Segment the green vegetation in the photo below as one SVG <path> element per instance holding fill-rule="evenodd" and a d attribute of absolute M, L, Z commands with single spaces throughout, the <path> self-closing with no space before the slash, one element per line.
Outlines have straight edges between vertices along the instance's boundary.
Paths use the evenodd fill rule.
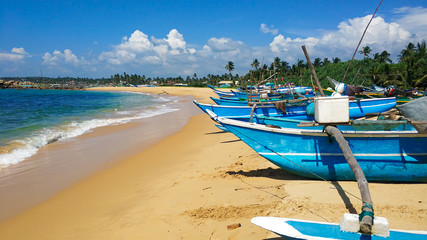
<path fill-rule="evenodd" d="M 323 88 L 332 87 L 331 83 L 327 79 L 328 76 L 338 81 L 343 81 L 349 84 L 369 86 L 371 84 L 375 84 L 381 86 L 395 85 L 399 88 L 404 90 L 417 87 L 423 89 L 427 87 L 427 65 L 426 42 L 416 44 L 410 43 L 402 50 L 397 63 L 393 63 L 388 52 L 384 51 L 380 53 L 376 53 L 371 56 L 371 50 L 368 45 L 358 52 L 365 57 L 361 60 L 354 60 L 344 80 L 343 77 L 351 61 L 342 62 L 338 57 L 331 60 L 316 58 L 312 61 L 319 79 Z M 251 65 L 254 69 L 252 73 L 254 81 L 259 81 L 267 78 L 276 73 L 273 79 L 277 79 L 278 83 L 283 83 L 290 82 L 299 85 L 312 86 L 314 80 L 311 80 L 311 72 L 303 60 L 298 60 L 295 64 L 291 65 L 285 61 L 281 61 L 277 56 L 269 66 L 264 65 L 259 68 L 259 62 L 256 58 Z M 250 80 L 250 73 L 242 77 L 244 81 Z"/>
<path fill-rule="evenodd" d="M 403 49 L 398 57 L 398 63 L 393 63 L 387 51 L 371 54 L 371 50 L 369 46 L 365 46 L 358 53 L 365 57 L 361 60 L 354 60 L 344 80 L 343 77 L 351 61 L 342 62 L 338 57 L 330 59 L 326 58 L 322 59 L 318 58 L 312 59 L 315 69 L 323 88 L 332 87 L 326 77 L 330 77 L 338 81 L 343 81 L 348 84 L 369 86 L 371 84 L 382 86 L 394 85 L 398 88 L 404 90 L 417 87 L 423 89 L 427 87 L 427 62 L 426 41 L 419 43 L 410 43 Z M 122 86 L 151 84 L 162 85 L 184 85 L 196 87 L 202 87 L 207 85 L 205 84 L 217 85 L 222 81 L 232 81 L 232 86 L 237 82 L 241 85 L 250 85 L 251 76 L 254 83 L 267 79 L 274 81 L 278 84 L 282 84 L 289 82 L 299 85 L 312 86 L 311 73 L 307 65 L 304 60 L 299 60 L 295 63 L 291 65 L 287 62 L 283 61 L 276 57 L 270 65 L 264 64 L 261 67 L 258 59 L 254 59 L 251 65 L 252 69 L 245 76 L 232 75 L 232 72 L 235 68 L 234 63 L 230 61 L 226 64 L 225 68 L 228 72 L 221 75 L 215 75 L 209 74 L 206 76 L 198 78 L 196 73 L 185 78 L 180 77 L 154 78 L 149 78 L 135 74 L 130 75 L 126 73 L 113 75 L 109 78 L 96 79 L 88 78 L 77 78 L 65 77 L 51 78 L 43 77 L 11 78 L 3 78 L 4 81 L 13 80 L 29 81 L 38 84 L 60 84 L 64 86 Z"/>

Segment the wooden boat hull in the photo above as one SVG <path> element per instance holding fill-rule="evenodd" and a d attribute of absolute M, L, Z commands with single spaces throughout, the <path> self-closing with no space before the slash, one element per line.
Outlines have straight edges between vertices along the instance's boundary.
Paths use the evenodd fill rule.
<path fill-rule="evenodd" d="M 219 97 L 233 97 L 235 96 L 234 93 L 230 92 L 227 92 L 215 89 L 213 86 L 209 85 L 207 86 L 212 89 Z"/>
<path fill-rule="evenodd" d="M 338 129 L 342 131 L 414 131 L 416 130 L 409 122 L 405 121 L 400 121 L 378 120 L 376 125 L 368 124 L 373 121 L 365 120 L 358 121 L 353 121 L 353 125 L 337 125 Z M 304 123 L 312 123 L 314 120 L 314 116 L 303 115 L 283 117 L 269 117 L 262 115 L 255 115 L 253 122 L 260 124 L 277 126 L 283 128 L 307 129 L 310 130 L 322 130 L 324 126 L 309 126 L 309 124 L 304 125 Z"/>
<path fill-rule="evenodd" d="M 370 92 L 372 93 L 360 94 L 356 94 L 355 98 L 356 97 L 358 99 L 363 99 L 382 98 L 386 98 L 386 97 L 382 91 L 382 93 L 376 92 Z M 396 101 L 397 105 L 399 105 L 410 102 L 412 99 L 416 99 L 422 97 L 422 96 L 423 95 L 419 94 L 413 97 L 413 98 L 401 96 L 396 96 Z M 324 94 L 327 96 L 331 96 L 334 91 L 332 90 L 327 89 L 323 89 Z"/>
<path fill-rule="evenodd" d="M 321 130 L 313 130 L 286 128 L 272 128 L 264 125 L 240 121 L 219 117 L 212 116 L 212 118 L 220 123 L 262 156 L 276 165 L 294 174 L 310 178 L 332 180 L 355 180 L 354 175 L 336 141 Z M 427 134 L 420 134 L 415 131 L 342 131 L 368 181 L 427 182 Z"/>
<path fill-rule="evenodd" d="M 230 99 L 220 98 L 216 98 L 210 97 L 212 101 L 214 101 L 217 105 L 230 106 L 248 106 L 248 101 L 246 100 Z M 265 106 L 273 106 L 273 104 L 268 104 Z"/>
<path fill-rule="evenodd" d="M 392 98 L 372 99 L 366 99 L 358 101 L 349 101 L 349 114 L 350 118 L 356 118 L 365 116 L 367 114 L 384 112 L 389 110 L 396 106 L 396 100 L 393 96 Z M 232 118 L 236 117 L 240 115 L 242 116 L 249 117 L 251 112 L 252 107 L 248 106 L 232 106 L 220 105 L 204 104 L 194 101 L 194 103 L 206 112 L 206 109 L 209 109 L 219 116 Z M 310 105 L 314 111 L 314 103 L 310 103 L 307 107 L 305 105 L 290 106 L 286 106 L 286 113 L 284 113 L 280 110 L 275 108 L 274 106 L 268 106 L 257 108 L 256 111 L 257 114 L 264 114 L 267 116 L 286 116 L 298 114 L 307 114 L 307 108 L 310 109 Z"/>
<path fill-rule="evenodd" d="M 250 118 L 252 107 L 246 106 L 227 106 L 211 104 L 206 104 L 200 103 L 196 101 L 193 101 L 198 107 L 206 113 L 208 109 L 216 114 L 216 115 L 231 118 Z M 278 116 L 299 115 L 305 115 L 306 113 L 305 105 L 300 106 L 295 106 L 287 107 L 285 114 L 281 110 L 271 106 L 255 108 L 254 113 L 257 114 L 261 114 L 267 116 L 275 116 L 280 117 Z"/>
<path fill-rule="evenodd" d="M 419 240 L 423 240 L 427 239 L 427 231 L 421 231 L 395 230 L 390 230 L 390 237 L 385 237 L 373 235 L 369 235 L 358 233 L 341 231 L 339 224 L 322 222 L 310 221 L 295 219 L 271 217 L 254 217 L 251 221 L 252 223 L 265 229 L 273 232 L 285 238 L 294 240 L 299 239 L 308 239 L 317 240 L 321 239 L 326 240 L 330 239 L 337 240 L 335 239 L 358 240 L 362 239 L 379 240 L 400 240 L 404 239 Z"/>

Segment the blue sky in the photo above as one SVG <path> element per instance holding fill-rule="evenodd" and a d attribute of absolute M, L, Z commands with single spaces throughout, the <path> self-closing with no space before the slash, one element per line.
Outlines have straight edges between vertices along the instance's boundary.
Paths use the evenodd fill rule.
<path fill-rule="evenodd" d="M 0 77 L 15 76 L 34 76 L 67 77 L 108 77 L 116 73 L 140 74 L 150 77 L 191 76 L 195 73 L 200 77 L 209 74 L 226 74 L 225 66 L 229 60 L 235 64 L 234 74 L 246 74 L 254 59 L 269 65 L 276 56 L 292 64 L 299 59 L 305 59 L 300 45 L 306 45 L 311 58 L 329 58 L 338 57 L 343 60 L 350 60 L 365 27 L 380 1 L 367 0 L 353 1 L 342 0 L 328 1 L 324 0 L 230 1 L 195 1 L 191 0 L 181 1 L 144 1 L 115 1 L 111 0 L 97 1 L 83 0 L 59 1 L 0 0 Z M 427 39 L 427 0 L 384 0 L 361 45 L 370 46 L 374 53 L 388 50 L 394 61 L 402 49 L 410 42 L 416 43 Z"/>

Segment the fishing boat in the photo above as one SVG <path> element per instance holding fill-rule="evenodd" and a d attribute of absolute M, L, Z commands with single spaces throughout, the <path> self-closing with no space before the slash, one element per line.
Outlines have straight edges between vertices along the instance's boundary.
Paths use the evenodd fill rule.
<path fill-rule="evenodd" d="M 419 99 L 417 98 L 423 97 L 423 94 L 417 92 L 409 91 L 403 91 L 395 88 L 395 86 L 391 85 L 385 88 L 372 84 L 372 88 L 363 87 L 364 91 L 359 93 L 355 93 L 354 98 L 358 99 L 381 98 L 396 97 L 396 101 L 397 105 L 401 105 L 409 102 L 414 99 Z M 330 96 L 336 91 L 331 89 L 322 89 L 325 95 Z M 334 79 L 328 78 L 332 84 L 336 87 L 340 83 Z"/>
<path fill-rule="evenodd" d="M 218 122 L 243 141 L 259 154 L 276 165 L 294 174 L 309 178 L 332 180 L 355 180 L 354 175 L 345 158 L 337 142 L 322 130 L 314 129 L 284 128 L 247 122 L 221 117 L 208 110 L 211 118 Z M 368 181 L 405 182 L 427 182 L 427 138 L 427 134 L 421 134 L 415 130 L 393 131 L 356 131 L 342 131 L 343 135 L 348 142 Z"/>
<path fill-rule="evenodd" d="M 254 114 L 258 114 L 268 116 L 275 116 L 277 117 L 295 115 L 306 115 L 306 105 L 298 105 L 287 107 L 285 113 L 281 110 L 273 106 L 261 106 L 253 108 L 249 106 L 226 106 L 222 105 L 210 104 L 199 103 L 197 100 L 192 101 L 203 111 L 208 114 L 207 110 L 209 110 L 220 116 L 236 119 L 237 118 L 250 118 L 251 116 L 252 108 Z"/>
<path fill-rule="evenodd" d="M 357 232 L 347 231 L 343 231 L 340 224 L 323 222 L 302 220 L 296 219 L 272 217 L 255 217 L 251 219 L 252 223 L 265 229 L 275 233 L 287 239 L 293 239 L 334 240 L 339 239 L 358 240 L 362 239 L 379 240 L 400 240 L 404 239 L 417 240 L 423 240 L 427 239 L 427 231 L 423 231 L 395 230 L 391 229 L 387 232 L 388 234 L 377 235 L 373 234 L 364 234 Z"/>
<path fill-rule="evenodd" d="M 345 125 L 337 125 L 337 128 L 342 131 L 406 131 L 410 130 L 412 131 L 417 130 L 405 119 L 399 120 L 395 120 L 381 119 L 383 116 L 379 115 L 380 119 L 379 120 L 368 120 L 364 119 L 358 120 L 351 120 L 351 124 Z M 253 122 L 260 124 L 274 126 L 284 128 L 292 128 L 318 130 L 323 130 L 324 126 L 315 124 L 314 116 L 304 115 L 281 117 L 266 116 L 262 115 L 254 114 L 253 118 Z"/>
<path fill-rule="evenodd" d="M 250 101 L 246 100 L 231 98 L 217 98 L 211 97 L 209 98 L 217 104 L 217 105 L 232 106 L 248 106 Z M 261 99 L 257 101 L 256 102 L 265 104 L 269 106 L 273 106 L 274 104 L 273 102 L 281 101 L 284 99 L 280 99 L 275 98 L 271 99 L 267 99 L 265 100 Z"/>
<path fill-rule="evenodd" d="M 231 90 L 231 91 L 234 95 L 236 97 L 239 99 L 247 100 L 254 99 L 259 99 L 278 98 L 289 97 L 290 94 L 286 93 L 278 93 L 272 90 L 265 90 L 249 92 L 240 92 Z"/>
<path fill-rule="evenodd" d="M 210 85 L 207 86 L 212 89 L 218 96 L 223 97 L 235 97 L 234 93 L 230 92 L 222 91 L 217 89 Z"/>
<path fill-rule="evenodd" d="M 367 114 L 379 113 L 387 111 L 396 106 L 396 98 L 393 97 L 389 98 L 367 99 L 349 101 L 349 112 L 350 118 L 354 118 L 363 117 Z M 255 111 L 256 114 L 263 114 L 267 116 L 276 116 L 276 117 L 293 115 L 297 114 L 304 115 L 314 115 L 314 103 L 307 105 L 303 103 L 299 105 L 286 105 L 286 113 L 274 106 L 267 106 L 257 107 Z M 205 112 L 208 109 L 217 115 L 223 117 L 233 118 L 240 115 L 247 117 L 251 116 L 252 106 L 229 106 L 221 105 L 205 104 L 194 101 L 195 104 Z"/>

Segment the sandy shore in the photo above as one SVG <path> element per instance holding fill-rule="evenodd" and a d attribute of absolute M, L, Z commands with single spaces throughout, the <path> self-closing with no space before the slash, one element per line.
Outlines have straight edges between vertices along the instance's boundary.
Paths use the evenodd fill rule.
<path fill-rule="evenodd" d="M 263 239 L 272 239 L 278 236 L 251 224 L 250 219 L 255 216 L 272 216 L 298 218 L 319 221 L 339 222 L 343 214 L 349 212 L 360 212 L 361 204 L 359 191 L 355 182 L 338 182 L 335 186 L 325 182 L 306 179 L 290 174 L 266 161 L 233 135 L 219 130 L 206 114 L 202 113 L 191 118 L 190 122 L 179 132 L 158 142 L 148 149 L 122 160 L 115 166 L 98 173 L 66 189 L 47 200 L 23 213 L 0 223 L 0 239 Z M 391 228 L 404 229 L 427 230 L 427 184 L 400 184 L 370 183 L 370 191 L 374 202 L 375 214 L 387 218 Z M 210 89 L 188 88 L 158 88 L 99 89 L 111 90 L 144 91 L 158 94 L 166 92 L 175 95 L 192 95 L 201 102 L 210 102 L 208 97 L 214 95 Z M 234 223 L 241 223 L 242 227 L 228 231 L 226 226 Z M 337 191 L 338 185 L 347 192 Z"/>

